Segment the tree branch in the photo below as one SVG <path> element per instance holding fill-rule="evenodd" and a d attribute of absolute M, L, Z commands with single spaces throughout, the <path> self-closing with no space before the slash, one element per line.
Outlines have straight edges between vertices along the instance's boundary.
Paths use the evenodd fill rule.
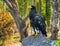
<path fill-rule="evenodd" d="M 12 4 L 8 1 L 10 0 L 4 0 L 4 1 L 8 6 L 8 7 L 12 9 Z"/>
<path fill-rule="evenodd" d="M 4 0 L 4 1 L 7 5 L 9 8 L 9 10 L 13 17 L 15 22 L 20 34 L 21 38 L 21 40 L 24 38 L 23 33 L 23 29 L 26 27 L 25 22 L 27 20 L 28 16 L 27 17 L 23 19 L 20 17 L 20 12 L 19 14 L 17 3 L 16 4 L 15 0 Z"/>
<path fill-rule="evenodd" d="M 28 18 L 28 16 L 27 16 L 22 20 L 26 21 Z"/>
<path fill-rule="evenodd" d="M 21 22 L 23 20 L 20 16 L 19 11 L 18 13 L 18 9 L 14 4 L 14 3 L 8 1 L 10 0 L 4 0 L 4 1 L 8 6 L 10 9 L 9 11 L 11 12 L 12 16 L 14 16 L 19 18 Z M 17 4 L 16 3 L 16 5 L 17 5 Z M 15 15 L 16 13 L 16 16 Z M 18 15 L 17 16 L 17 14 L 18 14 Z"/>

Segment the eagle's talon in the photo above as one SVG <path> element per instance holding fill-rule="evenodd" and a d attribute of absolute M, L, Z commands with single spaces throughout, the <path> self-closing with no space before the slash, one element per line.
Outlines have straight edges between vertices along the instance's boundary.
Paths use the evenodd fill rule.
<path fill-rule="evenodd" d="M 33 36 L 38 36 L 40 34 L 36 33 L 34 34 L 31 35 Z"/>

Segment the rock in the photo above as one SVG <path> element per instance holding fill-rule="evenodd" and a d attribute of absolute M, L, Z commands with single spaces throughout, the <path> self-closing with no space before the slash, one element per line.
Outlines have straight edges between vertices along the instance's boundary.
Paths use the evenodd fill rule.
<path fill-rule="evenodd" d="M 54 42 L 51 40 L 45 37 L 38 35 L 40 36 L 29 36 L 23 39 L 22 44 L 22 46 L 56 46 Z"/>

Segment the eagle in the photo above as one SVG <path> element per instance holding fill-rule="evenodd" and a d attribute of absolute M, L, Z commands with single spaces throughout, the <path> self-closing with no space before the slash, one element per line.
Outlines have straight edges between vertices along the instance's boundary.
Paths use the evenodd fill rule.
<path fill-rule="evenodd" d="M 42 34 L 42 35 L 47 37 L 46 26 L 45 22 L 41 16 L 41 15 L 38 14 L 36 10 L 35 6 L 32 5 L 27 8 L 30 8 L 29 14 L 28 15 L 30 20 L 30 24 L 32 28 L 35 33 L 36 35 L 36 33 L 41 34 Z"/>

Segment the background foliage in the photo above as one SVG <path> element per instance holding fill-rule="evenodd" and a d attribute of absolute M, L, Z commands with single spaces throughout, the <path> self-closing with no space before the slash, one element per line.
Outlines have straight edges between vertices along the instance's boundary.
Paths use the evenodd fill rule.
<path fill-rule="evenodd" d="M 16 40 L 16 38 L 14 39 L 16 33 L 18 33 L 17 29 L 13 19 L 9 11 L 8 11 L 9 8 L 6 5 L 4 5 L 3 0 L 0 0 L 0 44 L 2 44 L 2 41 L 8 40 L 9 41 L 8 39 L 13 39 L 13 40 Z M 53 19 L 51 18 L 52 17 L 52 8 L 50 3 L 50 0 L 36 0 L 34 5 L 36 6 L 37 11 L 44 19 L 46 21 L 46 25 L 47 25 L 47 30 L 49 33 L 51 21 Z M 17 3 L 18 3 L 18 9 L 19 9 L 19 12 L 22 17 L 25 17 L 29 13 L 29 10 L 27 9 L 27 5 L 31 5 L 32 4 L 32 0 L 17 0 Z M 58 23 L 59 22 L 59 25 L 58 27 L 60 31 L 60 0 L 58 0 L 58 14 L 59 14 L 59 18 L 58 19 L 59 19 Z M 59 40 L 56 41 L 57 46 L 60 46 L 59 42 L 60 43 L 60 37 Z M 17 36 L 16 37 L 19 37 L 19 35 L 17 34 Z M 29 21 L 26 22 L 26 23 L 29 23 Z M 40 2 L 42 2 L 40 3 Z M 49 34 L 48 34 L 49 35 Z M 59 35 L 60 36 L 60 35 Z M 18 39 L 18 38 L 17 38 Z"/>

